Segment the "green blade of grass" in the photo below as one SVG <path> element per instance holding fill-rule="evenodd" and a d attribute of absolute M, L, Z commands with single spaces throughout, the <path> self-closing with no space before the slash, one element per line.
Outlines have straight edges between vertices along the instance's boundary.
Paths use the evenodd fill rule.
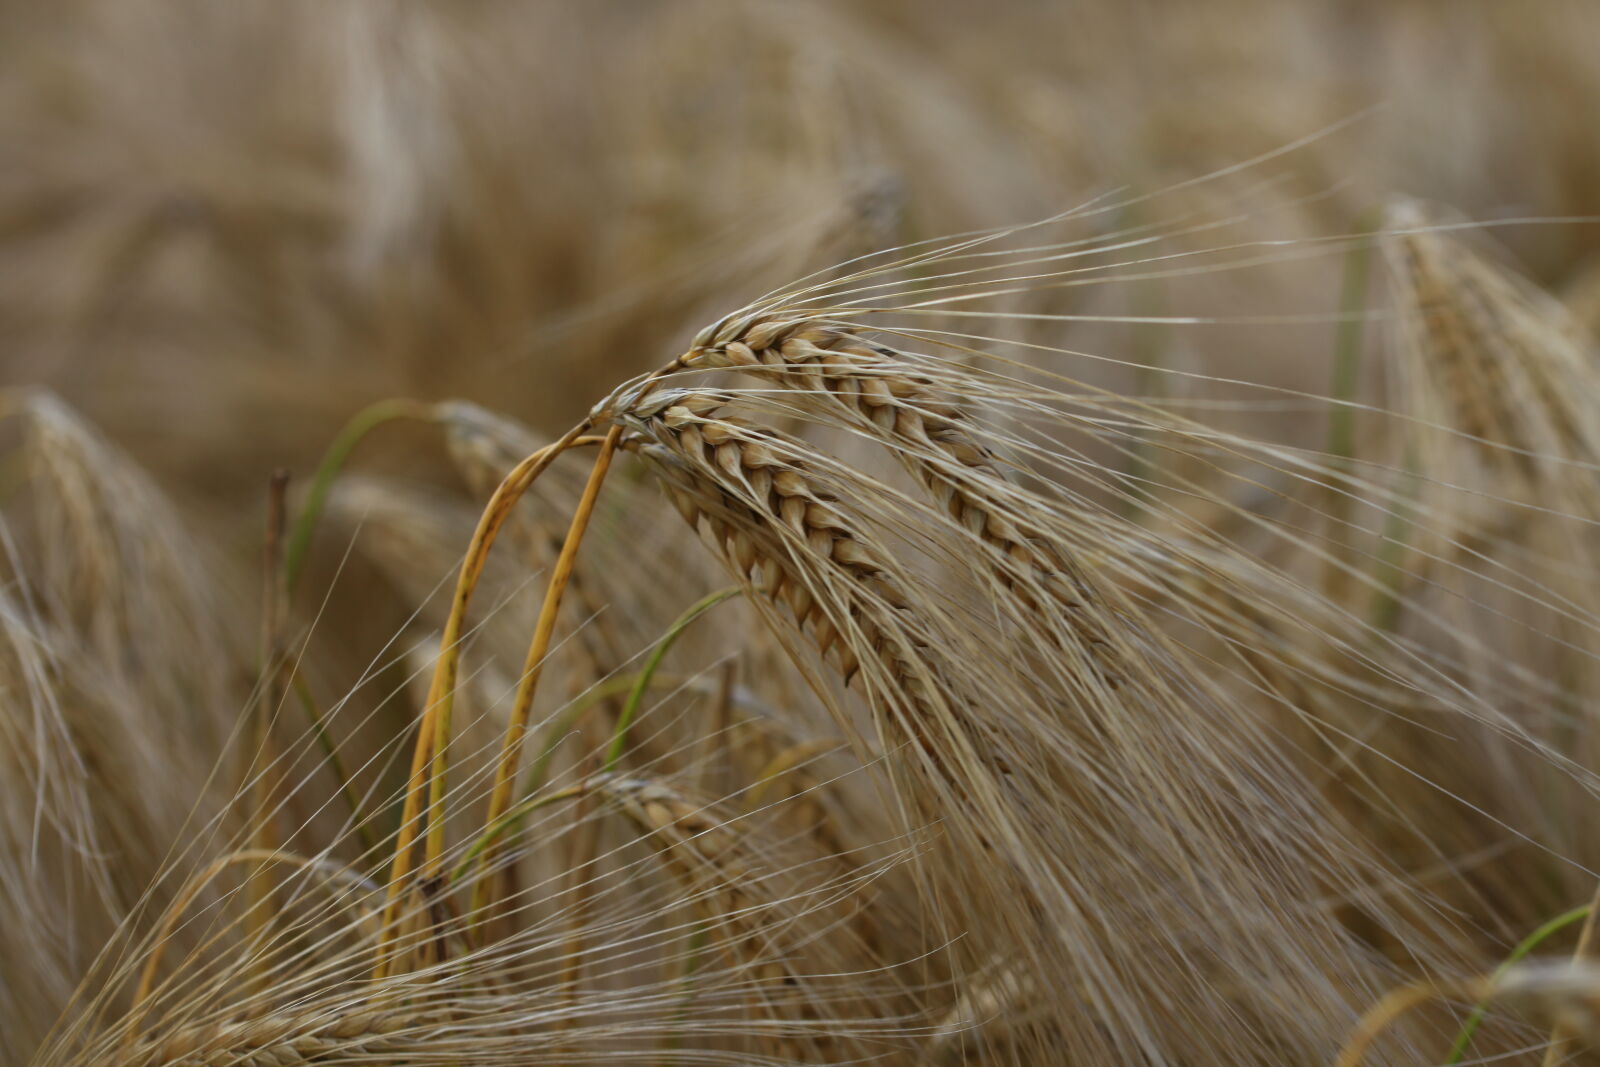
<path fill-rule="evenodd" d="M 296 672 L 291 674 L 291 685 L 309 721 L 311 728 L 332 772 L 338 781 L 340 792 L 349 810 L 352 826 L 360 837 L 363 855 L 375 855 L 377 844 L 368 821 L 362 815 L 360 800 L 338 749 L 326 727 L 326 722 L 317 705 L 303 676 Z"/>
<path fill-rule="evenodd" d="M 1352 472 L 1356 446 L 1356 410 L 1354 403 L 1359 386 L 1364 352 L 1366 298 L 1369 284 L 1374 243 L 1370 235 L 1370 220 L 1360 225 L 1361 235 L 1345 254 L 1339 302 L 1341 318 L 1336 331 L 1331 373 L 1326 450 L 1331 460 L 1327 508 L 1331 541 L 1330 556 L 1323 577 L 1323 590 L 1332 601 L 1342 601 L 1346 596 L 1356 552 L 1351 525 L 1352 500 L 1349 479 Z"/>
<path fill-rule="evenodd" d="M 1380 542 L 1375 553 L 1375 579 L 1377 583 L 1370 611 L 1371 624 L 1379 631 L 1393 631 L 1399 620 L 1403 597 L 1401 587 L 1404 576 L 1403 562 L 1406 555 L 1412 524 L 1411 502 L 1415 500 L 1420 479 L 1412 458 L 1408 454 L 1401 494 L 1386 516 Z"/>
<path fill-rule="evenodd" d="M 531 797 L 543 787 L 555 754 L 564 739 L 588 711 L 597 704 L 609 698 L 634 691 L 640 677 L 637 673 L 600 681 L 578 697 L 557 717 L 548 729 L 548 739 L 530 768 L 528 780 L 524 788 L 524 799 Z"/>
<path fill-rule="evenodd" d="M 557 800 L 575 798 L 592 786 L 593 780 L 543 796 L 535 795 L 547 776 L 549 764 L 560 741 L 583 713 L 601 700 L 626 688 L 629 695 L 617 723 L 601 774 L 612 774 L 625 751 L 627 732 L 668 651 L 693 622 L 712 608 L 742 592 L 740 587 L 729 587 L 711 594 L 691 606 L 668 629 L 656 643 L 643 669 L 632 678 L 616 679 L 596 686 L 571 706 L 553 726 L 550 739 L 533 765 L 525 797 L 481 833 L 452 871 L 451 883 L 458 882 L 470 864 L 510 830 L 518 827 L 527 814 Z"/>
<path fill-rule="evenodd" d="M 1491 984 L 1497 981 L 1512 967 L 1550 938 L 1587 917 L 1591 909 L 1589 905 L 1583 905 L 1555 917 L 1540 926 L 1515 947 L 1495 970 Z M 1478 1002 L 1459 1032 L 1444 1063 L 1448 1065 L 1459 1065 L 1487 1013 L 1487 1002 Z"/>
<path fill-rule="evenodd" d="M 1329 397 L 1335 401 L 1329 412 L 1327 450 L 1344 467 L 1355 454 L 1355 409 L 1353 404 L 1359 383 L 1366 323 L 1364 315 L 1374 244 L 1370 236 L 1371 220 L 1365 217 L 1361 226 L 1362 236 L 1348 251 L 1345 257 L 1339 304 L 1342 317 L 1337 328 Z"/>
<path fill-rule="evenodd" d="M 458 884 L 475 862 L 510 829 L 519 824 L 528 814 L 559 801 L 578 798 L 588 793 L 598 779 L 593 778 L 546 795 L 526 798 L 513 806 L 475 838 L 464 855 L 451 871 L 449 880 L 452 885 Z"/>
<path fill-rule="evenodd" d="M 741 593 L 741 587 L 729 587 L 709 595 L 690 607 L 679 617 L 659 640 L 638 676 L 619 717 L 603 768 L 607 772 L 614 771 L 626 748 L 627 733 L 636 715 L 652 679 L 670 648 L 682 634 L 697 618 L 717 605 Z"/>
<path fill-rule="evenodd" d="M 316 529 L 335 479 L 357 446 L 369 433 L 386 423 L 403 419 L 431 420 L 431 406 L 414 400 L 395 398 L 376 402 L 361 410 L 346 423 L 327 450 L 314 475 L 303 509 L 294 526 L 285 555 L 285 579 L 288 590 L 292 593 L 302 570 Z"/>

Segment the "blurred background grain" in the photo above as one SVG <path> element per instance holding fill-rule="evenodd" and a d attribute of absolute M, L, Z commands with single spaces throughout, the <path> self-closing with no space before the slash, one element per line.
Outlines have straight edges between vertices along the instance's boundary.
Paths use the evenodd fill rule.
<path fill-rule="evenodd" d="M 298 492 L 337 429 L 362 406 L 385 398 L 468 399 L 545 431 L 561 430 L 624 377 L 663 363 L 708 321 L 812 271 L 877 249 L 1051 215 L 1116 189 L 1132 194 L 1087 237 L 1150 226 L 1180 249 L 1288 247 L 1371 230 L 1400 196 L 1492 227 L 1483 252 L 1563 299 L 1581 329 L 1600 330 L 1600 226 L 1578 219 L 1600 217 L 1600 7 L 1591 0 L 1207 0 L 988 0 L 594 0 L 559 2 L 0 0 L 0 384 L 46 386 L 66 403 L 34 421 L 58 432 L 54 453 L 81 456 L 52 486 L 78 511 L 40 527 L 75 531 L 55 558 L 37 536 L 50 589 L 114 586 L 131 607 L 63 595 L 62 615 L 104 643 L 59 672 L 106 729 L 104 762 L 137 757 L 140 784 L 177 765 L 170 788 L 108 802 L 97 818 L 127 817 L 143 855 L 118 891 L 144 883 L 249 689 L 265 484 L 273 468 L 291 469 Z M 1009 307 L 1040 315 L 984 328 L 1056 351 L 1050 370 L 1126 394 L 1162 389 L 1227 400 L 1230 379 L 1327 394 L 1338 340 L 1335 313 L 1382 299 L 1349 289 L 1344 245 L 1318 256 L 1268 255 L 1256 269 L 1195 269 L 1021 295 Z M 431 429 L 397 422 L 360 458 L 362 473 L 402 478 L 416 498 L 350 486 L 305 586 L 322 591 L 345 568 L 305 671 L 338 695 L 450 569 L 486 485 L 464 487 Z M 0 967 L 0 1004 L 20 1019 L 0 1048 L 21 1063 L 128 901 L 120 898 L 89 919 L 0 942 L 14 959 L 37 953 L 40 984 Z M 1329 437 L 1323 409 L 1264 403 L 1207 416 L 1265 441 L 1322 447 Z M 144 711 L 184 703 L 217 711 L 149 748 L 143 722 L 115 719 L 133 677 L 175 686 L 137 694 Z M 1534 897 L 1507 906 L 1484 957 L 1569 898 L 1580 876 L 1564 871 Z M 1389 406 L 1390 347 L 1372 345 L 1357 397 Z M 396 563 L 341 557 L 338 540 L 363 522 Z M 1471 821 L 1443 860 L 1462 863 L 1484 839 Z M 655 634 L 681 607 L 667 597 L 637 628 Z M 132 461 L 79 435 L 71 408 Z M 1576 807 L 1559 841 L 1577 851 L 1586 839 Z M 0 465 L 4 503 L 28 476 Z M 411 721 L 408 707 L 373 732 L 393 737 Z M 149 621 L 167 593 L 179 619 Z M 80 577 L 110 559 L 99 586 Z M 49 891 L 26 905 L 51 915 Z M 1139 368 L 1176 370 L 1157 384 Z M 1516 793 L 1514 773 L 1491 787 Z"/>
<path fill-rule="evenodd" d="M 709 317 L 815 267 L 871 248 L 1045 215 L 1121 185 L 1153 190 L 1272 150 L 1372 107 L 1377 109 L 1293 157 L 1271 187 L 1256 172 L 1231 191 L 1274 237 L 1350 232 L 1372 206 L 1397 193 L 1442 201 L 1474 219 L 1600 214 L 1598 9 L 1586 0 L 1425 2 L 971 3 L 917 0 L 836 3 L 592 2 L 152 3 L 12 0 L 0 12 L 0 374 L 57 389 L 182 497 L 226 515 L 277 464 L 304 470 L 353 408 L 384 395 L 467 396 L 550 427 L 590 404 L 602 385 L 657 361 Z M 1251 361 L 1253 373 L 1319 379 L 1325 345 L 1293 350 L 1282 336 L 1196 331 L 1183 337 L 1193 361 Z M 1533 225 L 1499 234 L 1538 280 L 1560 289 L 1594 257 L 1600 227 Z M 1333 298 L 1326 272 L 1277 279 L 1302 288 L 1271 303 L 1325 311 Z M 1261 304 L 1221 279 L 1203 293 L 1206 314 L 1249 312 Z M 1127 346 L 1119 332 L 1088 324 L 1053 340 L 1073 348 Z"/>

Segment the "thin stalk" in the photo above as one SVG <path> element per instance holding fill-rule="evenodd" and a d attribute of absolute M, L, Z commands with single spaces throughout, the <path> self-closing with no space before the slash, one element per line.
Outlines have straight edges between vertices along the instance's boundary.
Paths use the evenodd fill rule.
<path fill-rule="evenodd" d="M 149 943 L 150 949 L 140 973 L 126 1020 L 123 1024 L 122 1046 L 125 1052 L 135 1044 L 156 992 L 156 979 L 177 925 L 204 891 L 231 866 L 246 864 L 271 864 L 291 866 L 303 872 L 322 872 L 326 877 L 325 885 L 332 887 L 341 881 L 364 888 L 371 885 L 360 873 L 323 857 L 309 857 L 290 852 L 243 849 L 217 858 L 188 880 L 165 911 Z M 225 926 L 195 951 L 204 952 L 207 946 L 221 941 L 227 935 Z M 349 905 L 349 897 L 330 891 L 333 903 Z M 364 928 L 372 921 L 372 916 L 362 913 L 355 921 Z M 184 974 L 181 967 L 170 980 L 176 980 Z"/>
<path fill-rule="evenodd" d="M 571 885 L 578 898 L 570 910 L 563 953 L 564 966 L 561 981 L 566 1020 L 558 1025 L 563 1029 L 577 1026 L 578 1013 L 574 1010 L 583 978 L 584 962 L 583 934 L 589 924 L 595 890 L 596 867 L 599 851 L 600 818 L 596 814 L 594 792 L 585 795 L 580 802 L 574 829 L 575 857 L 569 868 Z"/>
<path fill-rule="evenodd" d="M 1376 555 L 1376 587 L 1370 612 L 1371 624 L 1379 631 L 1392 631 L 1398 622 L 1402 601 L 1402 588 L 1405 572 L 1402 566 L 1412 525 L 1408 499 L 1415 495 L 1417 476 L 1408 463 L 1404 485 L 1405 497 L 1396 500 L 1387 515 Z"/>
<path fill-rule="evenodd" d="M 619 424 L 611 428 L 604 439 L 571 522 L 565 542 L 553 568 L 536 629 L 526 655 L 523 673 L 509 718 L 484 825 L 493 825 L 509 808 L 530 713 L 552 641 L 561 600 L 572 573 L 580 547 L 623 430 Z M 435 723 L 436 766 L 430 799 L 435 814 L 430 826 L 427 856 L 430 871 L 436 866 L 443 851 L 442 809 L 444 769 L 442 760 L 449 719 L 441 716 Z M 493 857 L 487 852 L 480 862 L 480 877 L 474 887 L 472 913 L 476 915 L 488 899 L 487 877 L 482 877 Z"/>
<path fill-rule="evenodd" d="M 707 596 L 690 607 L 675 621 L 658 641 L 644 667 L 640 672 L 619 716 L 603 768 L 607 772 L 614 772 L 626 748 L 627 734 L 636 716 L 652 680 L 667 653 L 689 626 L 705 612 L 742 592 L 739 586 L 722 589 Z"/>
<path fill-rule="evenodd" d="M 398 398 L 379 401 L 361 410 L 346 423 L 327 450 L 313 477 L 303 510 L 294 526 L 285 555 L 285 581 L 290 593 L 295 589 L 334 481 L 356 447 L 370 432 L 386 423 L 402 419 L 432 420 L 432 406 L 413 400 Z"/>
<path fill-rule="evenodd" d="M 1589 917 L 1592 912 L 1592 905 L 1584 905 L 1552 918 L 1537 928 L 1513 949 L 1493 973 L 1488 984 L 1491 989 L 1508 970 L 1553 936 L 1574 924 Z M 1444 1063 L 1448 1066 L 1461 1063 L 1469 1046 L 1487 1013 L 1486 997 L 1477 1003 L 1459 1032 Z"/>
<path fill-rule="evenodd" d="M 313 476 L 303 509 L 293 524 L 283 555 L 283 585 L 285 598 L 292 596 L 303 570 L 310 547 L 334 483 L 356 448 L 372 431 L 389 422 L 405 419 L 432 421 L 432 405 L 404 398 L 390 398 L 372 403 L 350 418 L 327 449 Z M 353 824 L 361 838 L 363 851 L 369 853 L 377 847 L 371 829 L 361 816 L 359 800 L 304 679 L 295 673 L 290 683 L 338 780 L 341 793 L 350 809 Z"/>
<path fill-rule="evenodd" d="M 1332 461 L 1328 507 L 1332 554 L 1324 570 L 1323 590 L 1330 599 L 1341 603 L 1346 596 L 1351 576 L 1349 565 L 1354 557 L 1354 547 L 1349 538 L 1349 517 L 1352 501 L 1346 485 L 1355 453 L 1355 397 L 1359 386 L 1365 334 L 1364 310 L 1368 291 L 1374 242 L 1365 234 L 1345 255 L 1339 305 L 1341 317 L 1336 334 L 1330 385 L 1327 449 Z"/>
<path fill-rule="evenodd" d="M 441 641 L 441 647 L 415 744 L 409 782 L 397 835 L 373 977 L 379 981 L 389 972 L 392 952 L 399 930 L 402 895 L 411 875 L 414 845 L 419 831 L 423 796 L 427 793 L 433 768 L 433 742 L 442 733 L 446 735 L 459 672 L 459 649 L 466 613 L 495 539 L 520 497 L 563 451 L 580 443 L 587 419 L 568 431 L 562 438 L 525 459 L 506 475 L 480 516 L 464 560 Z M 438 730 L 439 720 L 444 719 L 446 731 Z"/>
<path fill-rule="evenodd" d="M 579 783 L 545 795 L 526 798 L 515 805 L 475 838 L 461 859 L 452 870 L 449 879 L 452 885 L 459 884 L 467 874 L 470 867 L 491 848 L 506 831 L 519 824 L 529 814 L 559 801 L 581 797 L 591 792 L 598 780 L 594 778 L 589 778 Z"/>
<path fill-rule="evenodd" d="M 293 673 L 292 687 L 310 723 L 314 734 L 330 769 L 337 779 L 341 795 L 349 809 L 352 825 L 361 840 L 363 857 L 375 854 L 377 844 L 368 820 L 363 817 L 360 798 L 336 745 L 327 729 L 326 722 L 319 709 L 304 677 L 298 673 Z"/>
<path fill-rule="evenodd" d="M 630 674 L 601 681 L 581 695 L 553 721 L 546 731 L 548 738 L 530 768 L 529 776 L 522 789 L 524 799 L 531 797 L 544 785 L 549 773 L 549 768 L 561 743 L 588 711 L 601 702 L 615 696 L 634 691 L 639 682 L 640 674 Z M 646 685 L 682 684 L 682 679 L 674 675 L 664 679 L 647 679 Z"/>
<path fill-rule="evenodd" d="M 1572 958 L 1575 965 L 1589 955 L 1594 939 L 1597 916 L 1600 916 L 1600 886 L 1595 892 L 1586 910 Z M 1552 1030 L 1550 1040 L 1540 1067 L 1554 1067 L 1561 1062 L 1563 1056 L 1561 1050 L 1569 1035 L 1567 1027 L 1559 1021 Z"/>
<path fill-rule="evenodd" d="M 306 865 L 311 861 L 274 850 L 245 849 L 219 858 L 191 878 L 168 908 L 159 925 L 135 989 L 123 1039 L 123 1050 L 130 1048 L 138 1035 L 164 954 L 176 923 L 205 888 L 209 885 L 228 867 L 235 864 L 249 864 L 253 867 L 286 860 Z"/>

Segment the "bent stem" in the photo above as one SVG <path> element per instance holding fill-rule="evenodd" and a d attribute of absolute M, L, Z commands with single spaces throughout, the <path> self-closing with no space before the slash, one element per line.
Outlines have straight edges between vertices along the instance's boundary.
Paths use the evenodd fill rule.
<path fill-rule="evenodd" d="M 605 436 L 553 570 L 536 628 L 525 659 L 524 668 L 508 724 L 485 819 L 486 827 L 498 822 L 509 806 L 531 709 L 553 637 L 561 600 L 575 565 L 577 554 L 623 431 L 621 425 L 614 425 Z M 430 872 L 435 868 L 443 850 L 443 822 L 437 807 L 443 803 L 443 772 L 442 759 L 429 797 L 436 810 L 430 825 L 427 855 Z M 471 911 L 475 921 L 490 898 L 487 873 L 494 856 L 491 848 L 481 857 L 479 877 L 474 887 Z M 436 724 L 438 756 L 442 756 L 448 721 L 441 718 Z"/>
<path fill-rule="evenodd" d="M 614 772 L 626 748 L 627 734 L 649 687 L 667 653 L 678 639 L 695 620 L 715 606 L 741 593 L 742 588 L 735 586 L 722 589 L 703 598 L 684 612 L 658 641 L 651 655 L 637 677 L 616 724 L 603 767 L 606 772 Z"/>
<path fill-rule="evenodd" d="M 1418 1007 L 1446 994 L 1439 988 L 1425 982 L 1393 989 L 1364 1015 L 1334 1062 L 1334 1067 L 1361 1067 L 1365 1060 L 1366 1053 L 1379 1036 L 1403 1016 Z"/>
<path fill-rule="evenodd" d="M 378 401 L 361 410 L 346 423 L 326 452 L 314 475 L 302 512 L 295 524 L 285 555 L 285 580 L 287 589 L 292 592 L 303 568 L 314 534 L 336 477 L 357 446 L 370 432 L 386 423 L 403 419 L 432 421 L 432 406 L 414 400 L 397 398 Z"/>
<path fill-rule="evenodd" d="M 372 978 L 380 981 L 390 970 L 404 891 L 412 871 L 412 853 L 419 829 L 422 801 L 432 776 L 440 771 L 433 762 L 433 746 L 437 737 L 448 737 L 449 721 L 459 670 L 459 646 L 466 614 L 495 538 L 521 496 L 563 451 L 584 442 L 580 436 L 590 423 L 585 419 L 555 442 L 526 458 L 507 474 L 484 509 L 467 550 L 441 640 L 441 646 L 415 744 L 408 785 L 392 861 L 381 933 Z"/>
<path fill-rule="evenodd" d="M 1529 935 L 1513 949 L 1496 969 L 1489 982 L 1491 988 L 1507 971 L 1554 935 L 1589 916 L 1592 910 L 1590 904 L 1573 909 L 1547 921 Z M 1483 997 L 1478 1002 L 1459 1032 L 1444 1063 L 1448 1065 L 1459 1065 L 1487 1013 L 1487 997 Z"/>
<path fill-rule="evenodd" d="M 520 823 L 528 815 L 549 805 L 565 800 L 579 798 L 588 794 L 595 788 L 600 779 L 591 777 L 576 784 L 548 794 L 526 798 L 519 802 L 493 823 L 474 840 L 461 859 L 452 870 L 449 879 L 452 885 L 460 883 L 466 876 L 469 868 L 485 854 L 504 834 L 507 830 Z"/>
<path fill-rule="evenodd" d="M 1583 912 L 1583 922 L 1573 954 L 1572 959 L 1575 965 L 1587 957 L 1592 947 L 1595 933 L 1597 916 L 1600 916 L 1600 887 L 1598 887 L 1587 908 L 1575 909 Z M 1562 1049 L 1569 1036 L 1568 1026 L 1558 1023 L 1552 1030 L 1544 1058 L 1540 1067 L 1556 1067 L 1563 1059 Z"/>

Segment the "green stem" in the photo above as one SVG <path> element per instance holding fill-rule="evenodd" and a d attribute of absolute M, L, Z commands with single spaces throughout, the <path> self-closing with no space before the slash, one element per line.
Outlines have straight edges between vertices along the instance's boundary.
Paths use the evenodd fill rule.
<path fill-rule="evenodd" d="M 1549 920 L 1540 926 L 1514 948 L 1495 971 L 1490 984 L 1494 985 L 1513 966 L 1554 935 L 1586 918 L 1591 910 L 1590 905 L 1582 905 Z M 1456 1038 L 1445 1064 L 1454 1065 L 1461 1063 L 1470 1044 L 1487 1013 L 1487 1002 L 1480 1001 L 1474 1008 Z"/>
<path fill-rule="evenodd" d="M 741 587 L 730 587 L 709 595 L 693 605 L 679 617 L 659 640 L 639 675 L 618 719 L 603 767 L 604 772 L 614 771 L 626 748 L 627 733 L 637 713 L 652 679 L 670 648 L 693 621 L 713 607 L 741 593 Z"/>
<path fill-rule="evenodd" d="M 599 779 L 589 779 L 580 783 L 543 796 L 526 798 L 514 805 L 477 837 L 462 858 L 451 871 L 449 883 L 457 885 L 477 859 L 509 829 L 520 822 L 525 816 L 548 805 L 562 800 L 575 799 L 589 793 Z"/>
<path fill-rule="evenodd" d="M 303 676 L 296 673 L 292 675 L 292 685 L 331 770 L 337 778 L 341 793 L 349 810 L 353 826 L 360 837 L 364 855 L 374 855 L 377 845 L 368 822 L 362 817 L 360 801 L 338 750 L 326 728 L 326 724 Z"/>
<path fill-rule="evenodd" d="M 304 507 L 294 527 L 285 556 L 285 576 L 288 589 L 292 592 L 303 568 L 310 545 L 334 481 L 356 447 L 369 433 L 385 423 L 402 419 L 431 420 L 431 406 L 413 400 L 397 398 L 375 402 L 357 413 L 341 430 L 327 450 L 313 478 Z"/>
<path fill-rule="evenodd" d="M 639 674 L 630 674 L 597 683 L 573 701 L 551 724 L 547 731 L 547 740 L 530 769 L 529 778 L 524 789 L 524 798 L 530 797 L 543 787 L 556 751 L 581 718 L 595 705 L 609 698 L 632 691 L 638 683 Z"/>
<path fill-rule="evenodd" d="M 523 799 L 511 807 L 481 833 L 452 871 L 451 883 L 458 882 L 470 865 L 510 829 L 518 826 L 527 814 L 557 800 L 576 797 L 589 791 L 595 782 L 613 773 L 625 750 L 627 732 L 666 654 L 681 635 L 696 619 L 716 605 L 741 593 L 741 587 L 729 587 L 706 596 L 687 609 L 658 640 L 643 669 L 631 679 L 628 697 L 615 728 L 601 776 L 542 797 L 532 795 L 544 782 L 552 758 L 561 740 L 580 716 L 596 703 L 618 691 L 630 679 L 617 679 L 596 686 L 570 707 L 552 726 L 549 739 L 532 767 L 527 791 Z"/>
<path fill-rule="evenodd" d="M 1355 410 L 1352 405 L 1359 383 L 1366 323 L 1361 313 L 1365 310 L 1374 241 L 1364 232 L 1371 227 L 1362 226 L 1363 234 L 1359 242 L 1351 247 L 1345 257 L 1340 296 L 1341 321 L 1337 327 L 1330 393 L 1334 401 L 1329 414 L 1327 451 L 1346 465 L 1355 452 Z"/>
<path fill-rule="evenodd" d="M 1135 387 L 1144 403 L 1158 402 L 1167 395 L 1168 376 L 1160 372 L 1166 368 L 1170 344 L 1169 327 L 1162 323 L 1143 323 L 1132 328 L 1132 362 L 1137 365 Z M 1128 447 L 1123 508 L 1128 517 L 1135 518 L 1156 499 L 1156 487 L 1153 483 L 1159 473 L 1155 452 L 1154 431 L 1145 426 L 1130 432 L 1132 439 Z M 1133 311 L 1138 318 L 1157 318 L 1165 314 L 1166 304 L 1165 294 L 1159 282 L 1145 284 L 1135 291 Z"/>
<path fill-rule="evenodd" d="M 1362 366 L 1365 323 L 1361 312 L 1365 310 L 1374 241 L 1369 237 L 1370 224 L 1363 224 L 1361 237 L 1345 254 L 1339 301 L 1341 319 L 1336 332 L 1331 373 L 1326 450 L 1331 460 L 1328 478 L 1327 510 L 1329 519 L 1330 555 L 1323 576 L 1323 590 L 1329 599 L 1339 603 L 1346 599 L 1356 552 L 1350 518 L 1352 503 L 1349 481 L 1356 449 L 1356 411 L 1353 403 L 1358 390 Z"/>
<path fill-rule="evenodd" d="M 545 784 L 553 758 L 561 743 L 583 715 L 601 701 L 617 695 L 635 690 L 641 676 L 636 674 L 607 680 L 594 686 L 571 704 L 550 726 L 548 739 L 531 768 L 522 800 L 502 817 L 488 833 L 493 835 L 486 839 L 480 836 L 466 858 L 470 861 L 509 830 L 519 828 L 524 815 L 540 806 L 537 795 Z M 569 794 L 563 791 L 546 799 L 566 798 Z M 645 684 L 650 685 L 653 680 L 646 677 Z"/>
<path fill-rule="evenodd" d="M 1394 501 L 1386 517 L 1380 543 L 1376 552 L 1376 580 L 1378 584 L 1371 610 L 1371 624 L 1380 631 L 1392 631 L 1397 624 L 1402 600 L 1403 563 L 1412 524 L 1410 502 L 1415 498 L 1418 478 L 1409 456 L 1402 486 L 1402 495 Z"/>

